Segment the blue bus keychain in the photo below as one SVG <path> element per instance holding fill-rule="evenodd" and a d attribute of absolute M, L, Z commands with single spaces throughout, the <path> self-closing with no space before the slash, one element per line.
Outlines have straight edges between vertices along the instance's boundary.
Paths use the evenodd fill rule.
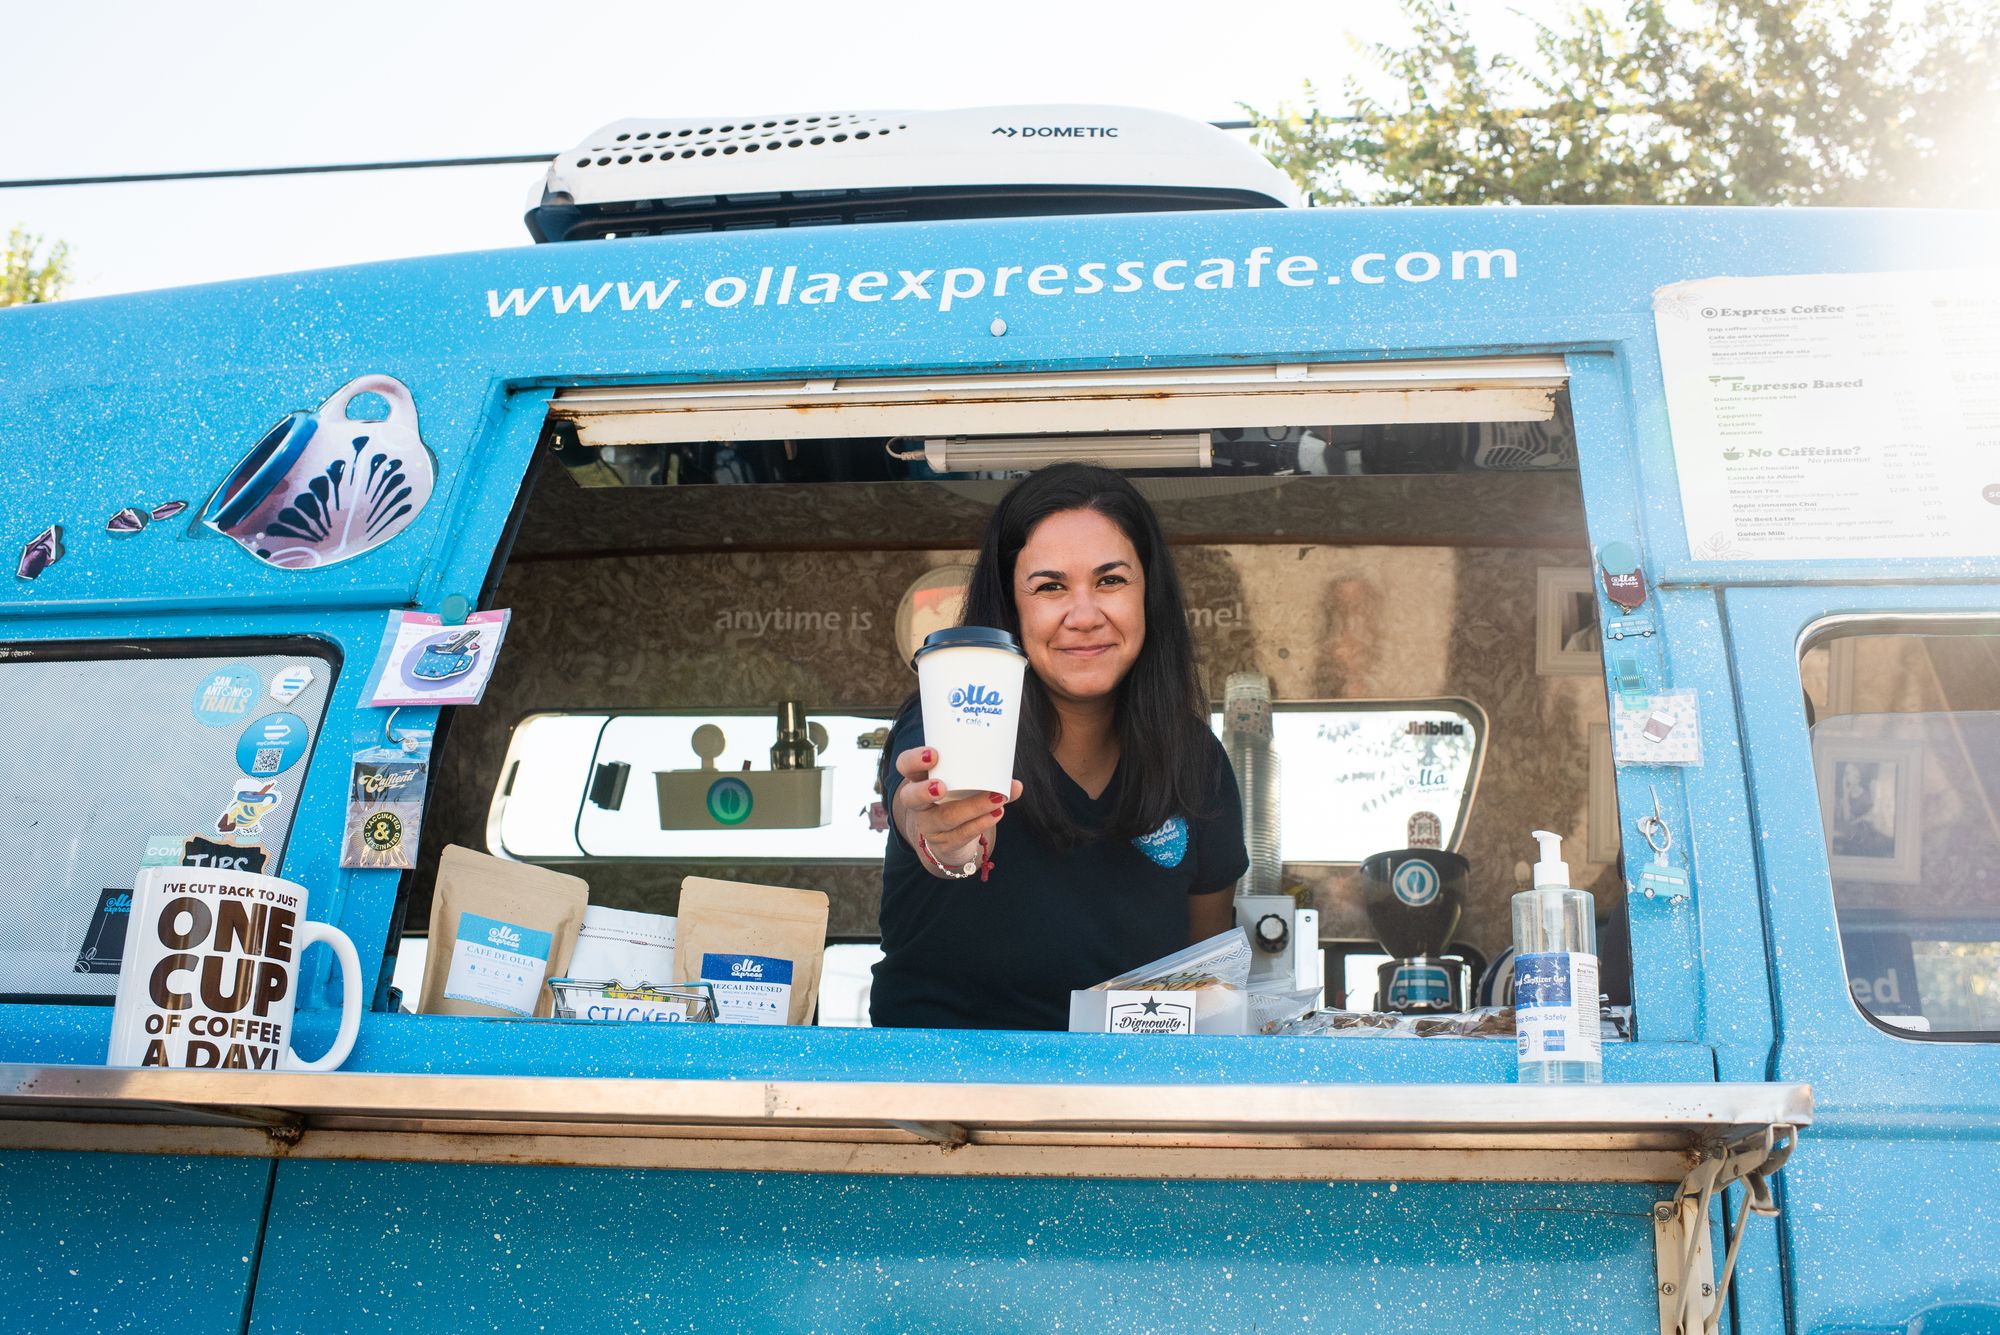
<path fill-rule="evenodd" d="M 1648 784 L 1653 800 L 1653 812 L 1635 823 L 1653 853 L 1653 862 L 1640 871 L 1637 889 L 1648 899 L 1664 899 L 1671 903 L 1683 902 L 1691 895 L 1689 875 L 1671 864 L 1668 854 L 1672 841 L 1670 829 L 1662 816 L 1656 787 Z"/>

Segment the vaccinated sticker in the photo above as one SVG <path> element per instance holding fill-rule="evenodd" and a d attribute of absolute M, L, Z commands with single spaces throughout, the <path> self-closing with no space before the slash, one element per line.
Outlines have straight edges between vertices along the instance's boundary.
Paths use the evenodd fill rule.
<path fill-rule="evenodd" d="M 484 1004 L 524 1016 L 531 1015 L 536 1008 L 553 942 L 552 933 L 468 913 L 461 913 L 443 995 L 450 999 Z"/>
<path fill-rule="evenodd" d="M 421 822 L 429 769 L 429 733 L 410 729 L 404 739 L 411 749 L 370 748 L 354 754 L 341 865 L 352 868 L 412 868 L 415 864 L 415 833 Z"/>
<path fill-rule="evenodd" d="M 288 769 L 304 755 L 309 741 L 309 730 L 303 719 L 292 713 L 277 713 L 264 716 L 248 726 L 238 739 L 236 758 L 240 771 L 254 777 L 276 775 Z"/>
<path fill-rule="evenodd" d="M 703 954 L 699 978 L 712 984 L 719 1023 L 784 1025 L 789 1011 L 793 977 L 792 960 L 752 955 Z"/>
<path fill-rule="evenodd" d="M 192 699 L 192 710 L 197 720 L 208 727 L 224 727 L 242 721 L 255 705 L 262 690 L 262 683 L 257 673 L 248 666 L 239 664 L 216 670 L 204 678 L 195 690 Z"/>

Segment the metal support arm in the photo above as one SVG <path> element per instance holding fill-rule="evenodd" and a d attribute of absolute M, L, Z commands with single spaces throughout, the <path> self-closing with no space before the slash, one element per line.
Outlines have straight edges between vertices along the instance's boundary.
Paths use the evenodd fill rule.
<path fill-rule="evenodd" d="M 1713 1141 L 1703 1147 L 1701 1161 L 1682 1180 L 1673 1199 L 1655 1206 L 1656 1270 L 1659 1283 L 1658 1297 L 1661 1335 L 1689 1335 L 1697 1326 L 1706 1335 L 1715 1335 L 1748 1220 L 1753 1213 L 1775 1217 L 1780 1213 L 1769 1184 L 1794 1149 L 1798 1137 L 1794 1125 L 1777 1123 L 1728 1140 Z M 1739 1181 L 1744 1187 L 1744 1209 L 1730 1231 L 1720 1282 L 1715 1279 L 1709 1241 L 1709 1207 L 1716 1193 Z"/>

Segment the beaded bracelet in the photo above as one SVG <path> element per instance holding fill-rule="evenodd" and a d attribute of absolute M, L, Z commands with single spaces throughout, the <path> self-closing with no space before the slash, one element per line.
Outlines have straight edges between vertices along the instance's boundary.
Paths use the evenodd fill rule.
<path fill-rule="evenodd" d="M 920 833 L 917 843 L 920 854 L 935 873 L 943 878 L 957 880 L 967 879 L 977 872 L 982 883 L 986 882 L 994 864 L 986 856 L 988 849 L 987 840 L 982 836 L 978 841 L 980 856 L 978 860 L 966 862 L 956 869 L 944 863 L 930 848 L 925 837 Z"/>

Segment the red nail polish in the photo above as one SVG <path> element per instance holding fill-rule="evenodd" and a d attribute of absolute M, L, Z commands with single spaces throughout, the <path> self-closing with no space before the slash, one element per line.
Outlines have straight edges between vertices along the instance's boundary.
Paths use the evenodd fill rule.
<path fill-rule="evenodd" d="M 1004 802 L 1005 799 L 999 793 L 989 793 L 989 799 L 996 804 Z"/>
<path fill-rule="evenodd" d="M 923 755 L 923 762 L 927 765 L 935 763 L 935 753 L 927 749 Z"/>
<path fill-rule="evenodd" d="M 929 795 L 934 798 L 941 796 L 942 792 L 942 788 L 940 783 L 934 781 L 928 784 Z"/>
<path fill-rule="evenodd" d="M 992 816 L 999 819 L 1003 814 L 1003 808 L 995 806 L 992 810 Z"/>

